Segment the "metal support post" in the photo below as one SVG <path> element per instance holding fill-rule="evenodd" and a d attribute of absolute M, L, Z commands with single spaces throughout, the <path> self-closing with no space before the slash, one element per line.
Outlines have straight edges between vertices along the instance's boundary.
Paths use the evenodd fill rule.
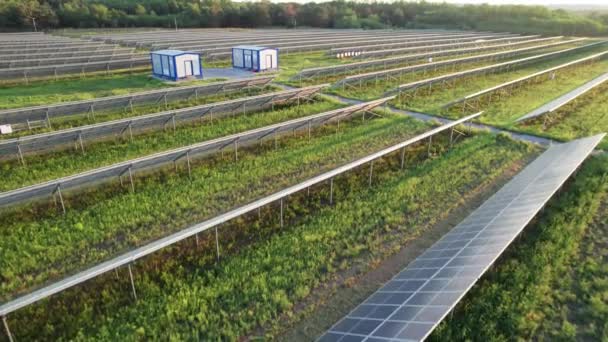
<path fill-rule="evenodd" d="M 25 166 L 25 162 L 23 154 L 21 148 L 20 144 L 17 144 L 17 150 L 19 158 L 20 161 L 23 166 Z"/>
<path fill-rule="evenodd" d="M 404 169 L 405 163 L 405 157 L 406 149 L 404 146 L 401 151 L 401 155 L 400 168 L 403 169 Z"/>
<path fill-rule="evenodd" d="M 191 173 L 191 163 L 189 151 L 187 151 L 186 154 L 187 167 L 188 171 L 188 175 L 191 179 L 192 174 Z"/>
<path fill-rule="evenodd" d="M 2 319 L 3 323 L 9 342 L 13 342 L 14 341 L 10 330 L 6 319 L 6 316 L 2 316 Z"/>
<path fill-rule="evenodd" d="M 134 189 L 134 182 L 132 174 L 132 169 L 130 166 L 128 169 L 130 184 L 131 184 L 131 188 L 132 192 L 136 191 Z"/>
<path fill-rule="evenodd" d="M 219 241 L 218 230 L 216 226 L 215 228 L 215 233 L 216 251 L 217 260 L 219 263 L 220 258 L 220 254 Z"/>
<path fill-rule="evenodd" d="M 66 211 L 66 210 L 64 202 L 61 191 L 61 188 L 59 184 L 56 189 L 56 193 L 58 194 L 62 210 L 62 211 L 65 215 Z"/>
<path fill-rule="evenodd" d="M 82 135 L 83 134 L 79 133 L 78 138 L 79 143 L 82 153 L 85 154 L 84 145 L 82 137 Z"/>
<path fill-rule="evenodd" d="M 133 296 L 136 301 L 137 299 L 137 295 L 134 282 L 134 278 L 133 276 L 131 264 L 128 264 L 128 268 L 130 280 L 132 291 Z"/>
<path fill-rule="evenodd" d="M 450 134 L 449 149 L 451 149 L 453 145 L 453 138 L 454 132 L 454 128 L 451 128 L 450 130 Z"/>
<path fill-rule="evenodd" d="M 432 140 L 432 136 L 429 136 L 429 141 L 427 153 L 429 157 L 431 156 L 431 152 Z"/>
<path fill-rule="evenodd" d="M 308 124 L 308 138 L 310 141 L 311 137 L 311 122 L 309 119 Z"/>
<path fill-rule="evenodd" d="M 284 226 L 284 201 L 282 197 L 280 200 L 280 227 L 283 228 Z"/>
<path fill-rule="evenodd" d="M 330 199 L 329 201 L 331 206 L 333 203 L 333 178 L 330 178 Z"/>
<path fill-rule="evenodd" d="M 238 139 L 235 139 L 234 142 L 234 148 L 235 162 L 238 161 Z"/>
<path fill-rule="evenodd" d="M 368 182 L 368 184 L 371 188 L 372 183 L 373 171 L 373 165 L 374 161 L 372 160 L 370 163 L 369 177 Z"/>

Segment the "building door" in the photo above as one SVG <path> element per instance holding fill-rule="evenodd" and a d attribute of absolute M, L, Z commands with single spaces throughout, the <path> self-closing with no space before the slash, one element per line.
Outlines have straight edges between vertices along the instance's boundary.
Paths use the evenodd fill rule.
<path fill-rule="evenodd" d="M 184 77 L 193 76 L 193 62 L 191 61 L 186 61 L 184 62 L 185 66 L 184 68 L 185 72 Z"/>
<path fill-rule="evenodd" d="M 273 69 L 273 60 L 272 55 L 266 55 L 266 68 L 269 69 Z"/>

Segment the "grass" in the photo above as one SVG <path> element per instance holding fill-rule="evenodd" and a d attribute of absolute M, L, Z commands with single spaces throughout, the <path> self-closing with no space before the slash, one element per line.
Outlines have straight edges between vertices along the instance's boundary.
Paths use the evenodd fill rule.
<path fill-rule="evenodd" d="M 597 88 L 582 96 L 550 115 L 550 119 L 545 126 L 543 117 L 523 123 L 513 127 L 516 130 L 531 133 L 548 137 L 562 141 L 567 141 L 604 132 L 608 132 L 608 83 Z M 598 147 L 608 151 L 608 139 L 604 138 Z"/>
<path fill-rule="evenodd" d="M 276 212 L 265 211 L 262 221 L 242 219 L 220 230 L 220 242 L 224 257 L 220 263 L 213 265 L 213 240 L 211 236 L 202 251 L 185 244 L 160 253 L 135 268 L 137 290 L 141 300 L 128 306 L 127 282 L 114 280 L 113 274 L 95 279 L 85 288 L 65 292 L 45 304 L 26 308 L 12 315 L 14 332 L 19 339 L 41 338 L 86 340 L 90 339 L 115 340 L 161 339 L 236 340 L 251 333 L 257 326 L 275 321 L 280 314 L 290 312 L 296 303 L 311 294 L 314 288 L 331 279 L 337 270 L 348 268 L 364 256 L 384 252 L 383 247 L 386 241 L 401 243 L 423 231 L 460 204 L 462 194 L 484 183 L 490 183 L 516 162 L 531 154 L 530 147 L 501 137 L 484 134 L 461 142 L 449 153 L 444 152 L 417 165 L 410 163 L 406 171 L 399 171 L 397 159 L 389 158 L 378 164 L 378 172 L 372 188 L 366 186 L 366 174 L 352 173 L 336 180 L 335 206 L 323 205 L 328 193 L 315 190 L 308 201 L 303 196 L 288 200 L 286 218 L 294 223 L 279 232 L 276 228 L 276 219 L 267 224 L 269 212 L 276 218 Z"/>
<path fill-rule="evenodd" d="M 0 244 L 2 291 L 3 298 L 16 290 L 43 282 L 49 278 L 104 259 L 112 255 L 218 214 L 230 208 L 268 194 L 362 156 L 405 139 L 429 127 L 404 116 L 390 115 L 385 118 L 363 122 L 356 120 L 341 125 L 342 133 L 335 134 L 336 128 L 329 126 L 316 131 L 318 138 L 309 141 L 304 137 L 290 138 L 284 148 L 269 151 L 260 155 L 239 153 L 239 161 L 225 163 L 208 161 L 193 168 L 191 179 L 181 173 L 176 175 L 174 171 L 161 172 L 148 177 L 136 179 L 136 192 L 125 191 L 117 184 L 109 184 L 88 193 L 64 194 L 68 208 L 66 216 L 53 209 L 17 207 L 3 212 L 3 221 L 12 223 L 0 228 L 3 238 Z"/>
<path fill-rule="evenodd" d="M 328 101 L 320 101 L 310 104 L 302 104 L 299 108 L 295 106 L 287 106 L 274 110 L 267 110 L 206 121 L 200 125 L 179 125 L 176 131 L 158 131 L 136 136 L 132 141 L 121 139 L 110 141 L 87 144 L 84 155 L 80 151 L 69 150 L 43 155 L 31 155 L 26 158 L 26 166 L 21 166 L 17 160 L 5 161 L 0 164 L 0 172 L 4 180 L 0 185 L 0 191 L 5 191 L 62 177 L 127 160 L 145 156 L 150 154 L 205 141 L 223 136 L 282 122 L 287 120 L 335 109 L 342 106 L 334 102 Z"/>
<path fill-rule="evenodd" d="M 560 315 L 561 306 L 555 303 L 555 289 L 568 282 L 568 276 L 575 276 L 584 270 L 573 266 L 571 262 L 579 254 L 579 250 L 588 251 L 588 246 L 583 244 L 585 234 L 597 234 L 591 230 L 595 218 L 605 221 L 600 211 L 601 203 L 608 197 L 608 160 L 605 156 L 593 158 L 585 163 L 574 179 L 560 195 L 551 200 L 548 206 L 524 233 L 522 239 L 509 249 L 495 268 L 486 274 L 459 304 L 451 318 L 444 321 L 431 337 L 430 341 L 461 340 L 506 341 L 519 340 L 537 340 L 540 328 L 548 315 L 555 317 Z M 586 310 L 593 311 L 592 320 L 600 325 L 584 329 L 592 335 L 591 341 L 606 339 L 606 305 L 601 298 L 605 293 L 605 282 L 594 277 L 606 273 L 590 265 L 592 273 L 583 275 L 580 284 L 585 288 L 582 293 L 577 293 Z M 574 340 L 577 336 L 571 325 L 561 325 L 561 331 L 555 330 L 548 335 L 541 333 L 550 340 Z M 586 262 L 593 258 L 593 264 L 598 265 L 596 256 L 582 254 Z M 596 292 L 596 284 L 603 288 L 602 292 Z"/>
<path fill-rule="evenodd" d="M 148 72 L 143 73 L 130 73 L 111 75 L 101 75 L 81 78 L 39 81 L 29 85 L 20 85 L 0 86 L 0 109 L 8 109 L 42 105 L 62 102 L 92 99 L 105 96 L 122 95 L 137 91 L 143 91 L 173 86 L 174 85 L 160 81 L 150 76 Z M 192 84 L 210 82 L 205 80 L 186 83 Z M 187 85 L 180 82 L 178 86 Z"/>

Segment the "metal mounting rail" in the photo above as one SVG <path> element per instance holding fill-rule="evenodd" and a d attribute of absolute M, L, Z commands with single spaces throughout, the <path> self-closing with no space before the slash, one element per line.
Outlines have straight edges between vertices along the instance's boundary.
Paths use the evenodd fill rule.
<path fill-rule="evenodd" d="M 435 68 L 479 61 L 491 59 L 497 59 L 506 58 L 541 49 L 544 49 L 586 40 L 585 38 L 566 41 L 562 41 L 554 43 L 540 45 L 511 50 L 501 51 L 487 54 L 451 59 L 428 63 L 409 66 L 398 68 L 382 70 L 361 74 L 346 77 L 334 85 L 334 87 L 341 86 L 347 84 L 360 82 L 377 79 L 381 77 L 387 77 L 394 74 L 401 74 L 423 70 L 435 69 Z"/>
<path fill-rule="evenodd" d="M 520 45 L 544 42 L 564 38 L 560 36 L 554 37 L 535 39 L 527 41 L 514 43 L 500 44 L 474 48 L 441 50 L 433 52 L 413 54 L 372 60 L 366 60 L 358 62 L 321 67 L 304 69 L 290 79 L 293 80 L 307 79 L 319 76 L 327 75 L 331 75 L 348 72 L 353 70 L 376 66 L 385 66 L 419 60 L 433 57 L 442 56 L 455 55 L 485 51 L 494 49 L 507 48 Z M 571 39 L 569 43 L 584 39 Z M 540 45 L 536 48 L 540 48 L 544 45 Z M 566 44 L 566 42 L 559 42 L 562 44 Z"/>
<path fill-rule="evenodd" d="M 448 74 L 409 83 L 401 85 L 388 93 L 400 93 L 417 89 L 425 86 L 429 86 L 436 83 L 449 81 L 455 79 L 472 75 L 483 74 L 487 72 L 496 71 L 538 61 L 556 56 L 578 51 L 595 47 L 608 43 L 608 41 L 602 41 L 581 46 L 542 54 L 515 60 L 467 70 L 455 73 Z"/>
<path fill-rule="evenodd" d="M 488 88 L 450 102 L 442 106 L 442 108 L 447 108 L 455 105 L 461 103 L 472 100 L 478 97 L 483 96 L 501 89 L 516 85 L 537 77 L 579 64 L 600 59 L 608 55 L 608 50 L 603 52 L 599 53 L 569 62 L 553 67 L 510 81 L 494 86 Z"/>
<path fill-rule="evenodd" d="M 519 122 L 527 120 L 546 114 L 554 112 L 561 108 L 572 101 L 585 94 L 591 90 L 605 83 L 608 79 L 608 73 L 605 73 L 568 93 L 540 107 L 516 120 L 516 122 Z"/>
<path fill-rule="evenodd" d="M 259 141 L 267 137 L 275 138 L 279 135 L 297 130 L 310 130 L 330 121 L 349 116 L 355 113 L 368 111 L 385 103 L 394 97 L 389 97 L 308 116 L 231 135 L 147 156 L 118 163 L 105 167 L 98 168 L 74 175 L 6 192 L 0 194 L 0 206 L 9 206 L 25 201 L 29 201 L 40 197 L 52 195 L 58 188 L 65 191 L 99 183 L 106 180 L 123 175 L 127 171 L 132 175 L 145 170 L 156 169 L 168 164 L 173 164 L 179 161 L 187 161 L 188 169 L 191 161 L 221 150 L 225 148 L 239 148 Z"/>
<path fill-rule="evenodd" d="M 5 316 L 10 313 L 93 278 L 122 266 L 127 265 L 137 260 L 178 242 L 215 227 L 221 224 L 275 202 L 307 188 L 332 179 L 337 176 L 392 153 L 429 138 L 439 133 L 446 131 L 482 115 L 477 113 L 430 130 L 424 133 L 344 165 L 272 194 L 236 208 L 229 210 L 224 213 L 167 236 L 96 265 L 90 268 L 21 296 L 0 305 L 0 316 Z"/>
<path fill-rule="evenodd" d="M 273 80 L 275 76 L 265 76 L 250 78 L 187 86 L 173 87 L 141 92 L 136 92 L 125 95 L 120 95 L 96 98 L 95 99 L 57 103 L 53 104 L 4 110 L 0 110 L 0 124 L 22 124 L 28 121 L 45 120 L 52 118 L 64 117 L 72 115 L 89 113 L 95 116 L 95 111 L 100 111 L 117 108 L 122 108 L 150 103 L 155 103 L 180 100 L 195 97 L 240 90 L 244 88 L 265 86 Z"/>
<path fill-rule="evenodd" d="M 9 158 L 19 158 L 23 163 L 23 155 L 27 153 L 38 153 L 47 152 L 61 147 L 77 145 L 84 153 L 84 142 L 91 141 L 117 138 L 127 135 L 131 139 L 135 134 L 153 130 L 163 130 L 168 126 L 175 130 L 179 123 L 200 120 L 212 116 L 216 117 L 239 111 L 245 113 L 249 110 L 256 110 L 281 103 L 297 100 L 301 98 L 306 98 L 315 94 L 328 84 L 324 84 L 303 88 L 297 88 L 254 96 L 219 102 L 127 118 L 40 134 L 20 137 L 14 139 L 0 140 L 0 157 Z"/>

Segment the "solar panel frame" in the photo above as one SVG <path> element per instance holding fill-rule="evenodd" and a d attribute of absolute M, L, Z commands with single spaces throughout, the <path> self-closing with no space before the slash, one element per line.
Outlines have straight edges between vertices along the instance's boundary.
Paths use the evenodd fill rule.
<path fill-rule="evenodd" d="M 331 327 L 318 341 L 329 342 L 341 342 L 350 340 L 345 336 L 351 336 L 358 341 L 373 341 L 379 338 L 392 341 L 421 341 L 425 339 L 505 250 L 540 210 L 593 151 L 606 134 L 602 134 L 552 146 L 516 176 L 488 200 L 374 293 Z M 388 305 L 392 310 L 384 310 L 382 318 L 371 316 L 377 310 L 369 305 L 377 306 Z M 526 211 L 522 212 L 520 200 L 527 204 Z M 397 298 L 391 293 L 402 293 Z"/>

